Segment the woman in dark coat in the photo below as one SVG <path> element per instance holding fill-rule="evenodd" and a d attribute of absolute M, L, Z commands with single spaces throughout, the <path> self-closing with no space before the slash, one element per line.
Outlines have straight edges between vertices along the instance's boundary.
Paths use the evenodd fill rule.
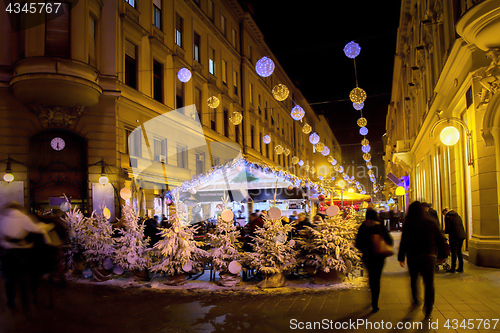
<path fill-rule="evenodd" d="M 385 263 L 385 256 L 376 255 L 372 239 L 372 235 L 377 234 L 381 235 L 386 242 L 390 245 L 393 245 L 393 240 L 388 231 L 387 228 L 378 221 L 377 213 L 372 209 L 368 209 L 366 212 L 365 220 L 360 227 L 356 239 L 355 245 L 363 254 L 362 259 L 368 271 L 369 281 L 372 297 L 372 312 L 379 312 L 378 303 L 380 291 L 380 283 L 383 267 Z"/>

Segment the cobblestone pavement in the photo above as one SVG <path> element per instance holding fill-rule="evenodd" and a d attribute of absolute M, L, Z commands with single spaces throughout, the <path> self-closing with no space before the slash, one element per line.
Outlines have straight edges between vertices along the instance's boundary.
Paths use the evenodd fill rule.
<path fill-rule="evenodd" d="M 410 304 L 409 278 L 406 269 L 400 268 L 394 255 L 387 261 L 383 276 L 379 313 L 370 314 L 370 296 L 368 290 L 317 291 L 289 294 L 254 295 L 241 293 L 216 293 L 176 292 L 134 288 L 124 289 L 94 284 L 70 284 L 65 288 L 56 288 L 54 292 L 55 308 L 49 310 L 47 286 L 41 289 L 39 304 L 32 306 L 32 313 L 28 315 L 19 310 L 6 310 L 2 285 L 0 292 L 0 333 L 45 332 L 49 333 L 68 332 L 212 332 L 265 332 L 314 331 L 307 328 L 307 322 L 320 322 L 324 328 L 341 328 L 335 331 L 372 332 L 487 332 L 500 331 L 500 293 L 500 270 L 479 267 L 466 263 L 464 273 L 449 274 L 441 270 L 436 273 L 436 301 L 432 321 L 424 321 L 421 309 L 411 310 Z M 397 324 L 403 325 L 403 329 L 398 329 Z M 393 234 L 397 240 L 401 235 Z"/>

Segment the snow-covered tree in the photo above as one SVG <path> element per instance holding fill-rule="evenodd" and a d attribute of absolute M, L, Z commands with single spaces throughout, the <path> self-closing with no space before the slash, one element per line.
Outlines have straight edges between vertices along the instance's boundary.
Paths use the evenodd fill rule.
<path fill-rule="evenodd" d="M 333 217 L 327 217 L 324 222 L 318 222 L 312 227 L 306 227 L 309 238 L 304 238 L 298 242 L 305 254 L 301 261 L 307 266 L 313 267 L 317 270 L 321 270 L 326 273 L 335 270 L 345 273 L 351 269 L 359 266 L 360 262 L 360 258 L 359 253 L 354 245 L 357 232 L 359 225 L 354 217 L 351 213 L 350 218 L 344 220 L 340 215 Z"/>
<path fill-rule="evenodd" d="M 176 211 L 172 215 L 170 219 L 171 227 L 163 229 L 161 233 L 162 239 L 154 245 L 154 253 L 157 258 L 156 262 L 152 264 L 151 269 L 154 272 L 160 272 L 169 274 L 170 276 L 199 270 L 203 264 L 203 258 L 208 257 L 208 253 L 197 246 L 202 246 L 202 243 L 195 241 L 193 235 L 197 228 L 184 224 L 180 221 L 185 221 L 183 205 L 179 200 L 178 191 L 174 197 Z"/>
<path fill-rule="evenodd" d="M 237 230 L 232 221 L 227 222 L 220 218 L 219 219 L 213 234 L 208 234 L 212 248 L 211 258 L 216 272 L 227 273 L 228 271 L 228 265 L 233 261 L 239 261 L 243 258 L 239 250 L 241 249 L 241 245 L 237 238 L 240 232 Z"/>
<path fill-rule="evenodd" d="M 126 270 L 143 270 L 148 267 L 150 260 L 148 248 L 149 238 L 144 238 L 144 233 L 145 225 L 139 223 L 139 215 L 130 205 L 124 205 L 122 211 L 123 216 L 125 220 L 125 229 L 119 230 L 121 236 L 116 239 L 116 247 L 114 255 L 114 262 Z"/>
<path fill-rule="evenodd" d="M 296 252 L 294 249 L 294 241 L 288 240 L 288 236 L 292 230 L 292 224 L 283 224 L 281 219 L 273 220 L 269 220 L 264 216 L 264 228 L 256 228 L 254 240 L 254 253 L 249 253 L 251 265 L 261 272 L 267 274 L 275 274 L 290 270 L 296 263 L 295 258 Z"/>
<path fill-rule="evenodd" d="M 68 266 L 72 267 L 76 261 L 79 261 L 83 259 L 82 257 L 84 248 L 82 243 L 86 229 L 85 222 L 86 220 L 80 210 L 74 207 L 66 213 L 63 219 L 68 229 L 69 234 L 68 241 L 68 245 L 66 249 L 65 255 Z M 67 204 L 69 205 L 69 201 Z"/>

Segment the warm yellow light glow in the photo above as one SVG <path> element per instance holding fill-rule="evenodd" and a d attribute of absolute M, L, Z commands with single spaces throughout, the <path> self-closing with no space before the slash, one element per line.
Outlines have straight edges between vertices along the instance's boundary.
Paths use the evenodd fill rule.
<path fill-rule="evenodd" d="M 242 121 L 243 117 L 241 113 L 236 111 L 234 111 L 230 117 L 229 120 L 230 118 L 231 123 L 235 125 L 239 125 Z"/>
<path fill-rule="evenodd" d="M 460 138 L 460 134 L 458 130 L 458 129 L 453 126 L 450 126 L 446 127 L 441 131 L 440 136 L 441 141 L 443 144 L 448 146 L 452 146 L 456 144 Z"/>
<path fill-rule="evenodd" d="M 346 182 L 344 180 L 340 180 L 337 182 L 337 186 L 342 189 L 346 186 Z"/>
<path fill-rule="evenodd" d="M 215 96 L 211 96 L 207 101 L 207 103 L 210 108 L 217 108 L 219 106 L 220 102 L 220 100 Z"/>
<path fill-rule="evenodd" d="M 368 162 L 369 161 L 371 160 L 371 154 L 367 153 L 363 154 L 363 159 Z"/>
<path fill-rule="evenodd" d="M 3 180 L 7 182 L 12 182 L 14 179 L 14 175 L 12 173 L 8 172 L 3 175 Z"/>
<path fill-rule="evenodd" d="M 396 195 L 400 196 L 405 195 L 405 191 L 404 187 L 400 186 L 399 185 L 396 189 L 395 194 L 396 192 Z"/>
<path fill-rule="evenodd" d="M 312 127 L 308 124 L 307 123 L 305 124 L 304 125 L 302 129 L 302 131 L 304 134 L 308 134 L 312 131 Z"/>
<path fill-rule="evenodd" d="M 365 127 L 367 124 L 367 119 L 363 117 L 362 117 L 358 119 L 357 122 L 358 126 L 361 127 Z"/>
<path fill-rule="evenodd" d="M 330 169 L 328 165 L 323 165 L 318 168 L 318 170 L 319 174 L 327 176 L 326 175 L 329 173 Z"/>
<path fill-rule="evenodd" d="M 361 142 L 362 146 L 366 146 L 369 145 L 369 140 L 365 139 L 364 138 Z"/>
<path fill-rule="evenodd" d="M 286 148 L 284 151 L 285 156 L 287 156 L 291 153 L 290 149 Z"/>
<path fill-rule="evenodd" d="M 299 162 L 299 158 L 297 156 L 294 156 L 294 158 L 293 156 L 291 160 L 292 164 L 296 165 L 294 164 L 297 164 Z"/>
<path fill-rule="evenodd" d="M 320 152 L 320 154 L 323 150 L 324 152 L 325 147 L 324 143 L 320 142 L 318 142 L 315 147 L 317 152 Z"/>
<path fill-rule="evenodd" d="M 367 96 L 366 92 L 362 89 L 358 87 L 356 87 L 351 91 L 349 96 L 351 101 L 354 103 L 361 103 L 365 101 L 367 97 Z"/>
<path fill-rule="evenodd" d="M 101 176 L 99 179 L 99 183 L 103 185 L 105 185 L 109 183 L 109 181 L 108 177 L 104 176 Z"/>
<path fill-rule="evenodd" d="M 281 145 L 277 145 L 275 148 L 276 155 L 277 154 L 279 155 L 282 154 L 284 150 L 282 146 Z"/>
<path fill-rule="evenodd" d="M 351 187 L 348 191 L 348 192 L 353 193 L 354 193 L 354 189 L 352 188 Z"/>
<path fill-rule="evenodd" d="M 285 85 L 281 84 L 277 84 L 272 90 L 272 93 L 275 99 L 279 101 L 283 101 L 287 98 L 289 94 L 289 90 L 288 89 Z"/>

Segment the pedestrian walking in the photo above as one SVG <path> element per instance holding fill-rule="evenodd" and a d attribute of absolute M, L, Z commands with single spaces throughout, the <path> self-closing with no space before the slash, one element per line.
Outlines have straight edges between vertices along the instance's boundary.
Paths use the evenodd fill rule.
<path fill-rule="evenodd" d="M 463 272 L 464 263 L 463 261 L 462 248 L 464 240 L 466 237 L 465 228 L 464 230 L 463 222 L 461 218 L 457 212 L 446 207 L 441 211 L 444 216 L 445 228 L 445 233 L 449 235 L 449 239 L 450 247 L 452 258 L 451 268 L 446 272 L 452 273 L 459 272 Z M 457 257 L 458 259 L 458 268 L 456 268 Z"/>
<path fill-rule="evenodd" d="M 441 229 L 441 227 L 437 213 L 433 208 L 432 210 L 432 204 L 425 202 L 423 202 L 422 205 L 423 206 L 425 215 L 435 221 L 435 222 L 439 229 Z"/>
<path fill-rule="evenodd" d="M 420 304 L 417 282 L 419 275 L 422 276 L 425 290 L 424 303 L 425 316 L 427 319 L 431 318 L 435 296 L 434 283 L 434 274 L 437 256 L 440 260 L 445 257 L 445 240 L 434 220 L 426 216 L 423 205 L 418 201 L 414 201 L 409 207 L 403 229 L 398 256 L 401 267 L 405 267 L 405 256 L 407 261 L 411 282 L 411 289 L 414 308 Z"/>
<path fill-rule="evenodd" d="M 362 253 L 362 259 L 364 264 L 368 271 L 369 282 L 372 298 L 372 312 L 379 312 L 378 302 L 380 293 L 380 284 L 382 271 L 385 263 L 386 256 L 376 252 L 373 235 L 380 235 L 388 245 L 392 246 L 393 240 L 385 226 L 378 221 L 377 211 L 369 208 L 366 212 L 364 221 L 359 228 L 355 243 L 355 245 Z"/>

